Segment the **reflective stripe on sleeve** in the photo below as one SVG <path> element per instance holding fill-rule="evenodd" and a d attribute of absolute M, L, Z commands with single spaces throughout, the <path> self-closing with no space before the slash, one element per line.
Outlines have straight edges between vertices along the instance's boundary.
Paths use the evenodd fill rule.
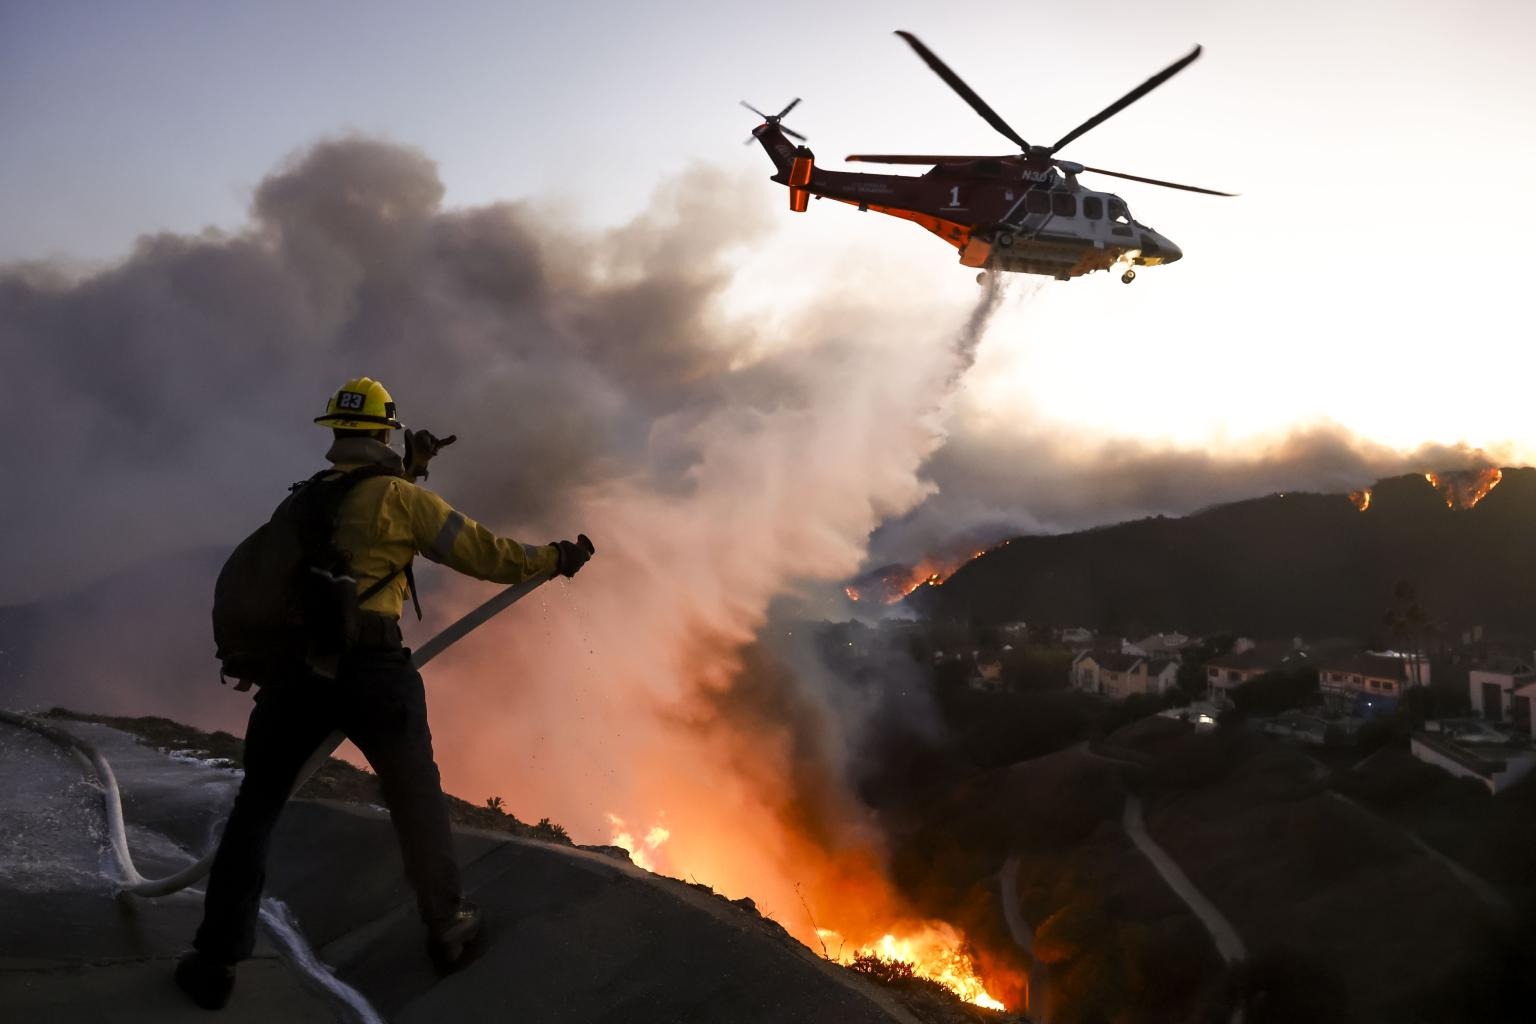
<path fill-rule="evenodd" d="M 433 542 L 432 551 L 434 558 L 440 562 L 446 562 L 450 557 L 455 540 L 464 527 L 466 521 L 464 516 L 456 510 L 449 513 Z"/>

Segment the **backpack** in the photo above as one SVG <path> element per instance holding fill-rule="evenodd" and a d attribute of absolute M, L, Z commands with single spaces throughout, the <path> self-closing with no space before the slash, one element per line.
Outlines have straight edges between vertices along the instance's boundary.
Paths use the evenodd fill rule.
<path fill-rule="evenodd" d="M 417 599 L 410 560 L 359 594 L 350 564 L 350 553 L 337 549 L 334 535 L 341 502 L 355 485 L 371 477 L 400 474 L 383 466 L 370 466 L 349 472 L 327 469 L 290 488 L 291 493 L 276 509 L 270 519 L 237 546 L 224 564 L 215 584 L 212 618 L 221 682 L 238 679 L 237 690 L 298 678 L 325 666 L 333 666 L 357 641 L 359 607 L 403 571 L 414 603 Z"/>

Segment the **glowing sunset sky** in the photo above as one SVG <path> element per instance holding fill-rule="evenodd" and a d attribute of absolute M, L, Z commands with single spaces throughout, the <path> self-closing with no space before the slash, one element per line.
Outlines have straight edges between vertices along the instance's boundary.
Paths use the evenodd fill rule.
<path fill-rule="evenodd" d="M 1206 55 L 1168 85 L 1066 148 L 1073 160 L 1243 193 L 1227 201 L 1099 178 L 1084 181 L 1123 194 L 1136 216 L 1183 246 L 1183 263 L 1149 270 L 1129 289 L 1107 274 L 1062 284 L 1019 278 L 966 383 L 961 421 L 983 431 L 1055 430 L 1228 450 L 1322 421 L 1401 449 L 1429 441 L 1499 447 L 1524 460 L 1536 450 L 1523 401 L 1502 397 L 1536 372 L 1524 254 L 1536 223 L 1536 132 L 1529 111 L 1536 89 L 1536 5 L 1518 2 L 1101 3 L 1069 6 L 987 2 L 956 5 L 881 2 L 752 4 L 401 4 L 9 3 L 0 8 L 1 260 L 109 261 L 126 253 L 141 233 L 241 227 L 253 185 L 285 156 L 321 137 L 355 130 L 418 146 L 439 163 L 450 206 L 517 198 L 557 204 L 577 227 L 611 226 L 635 214 L 659 182 L 696 160 L 741 172 L 743 214 L 770 223 L 733 293 L 743 310 L 763 311 L 826 288 L 923 290 L 962 311 L 976 288 L 949 248 L 909 225 L 824 203 L 794 218 L 759 148 L 742 146 L 754 120 L 736 100 L 775 110 L 796 95 L 806 99 L 790 119 L 829 167 L 853 150 L 1007 152 L 1009 148 L 890 33 L 900 27 L 917 33 L 1031 141 L 1049 141 L 1199 41 Z"/>

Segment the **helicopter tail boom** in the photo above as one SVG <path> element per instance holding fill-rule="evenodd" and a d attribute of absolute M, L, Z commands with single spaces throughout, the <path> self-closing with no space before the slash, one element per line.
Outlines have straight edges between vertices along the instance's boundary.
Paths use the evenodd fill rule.
<path fill-rule="evenodd" d="M 753 135 L 762 146 L 776 168 L 776 173 L 772 179 L 782 184 L 788 184 L 797 148 L 783 133 L 777 125 L 765 122 L 753 130 Z"/>

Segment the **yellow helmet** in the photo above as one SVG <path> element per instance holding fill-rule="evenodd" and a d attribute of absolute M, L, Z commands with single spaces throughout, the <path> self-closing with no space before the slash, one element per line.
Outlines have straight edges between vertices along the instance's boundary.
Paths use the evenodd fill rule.
<path fill-rule="evenodd" d="M 336 429 L 359 430 L 400 429 L 403 425 L 396 417 L 396 406 L 388 392 L 381 383 L 366 376 L 347 381 L 328 401 L 325 414 L 315 419 L 315 423 Z"/>

